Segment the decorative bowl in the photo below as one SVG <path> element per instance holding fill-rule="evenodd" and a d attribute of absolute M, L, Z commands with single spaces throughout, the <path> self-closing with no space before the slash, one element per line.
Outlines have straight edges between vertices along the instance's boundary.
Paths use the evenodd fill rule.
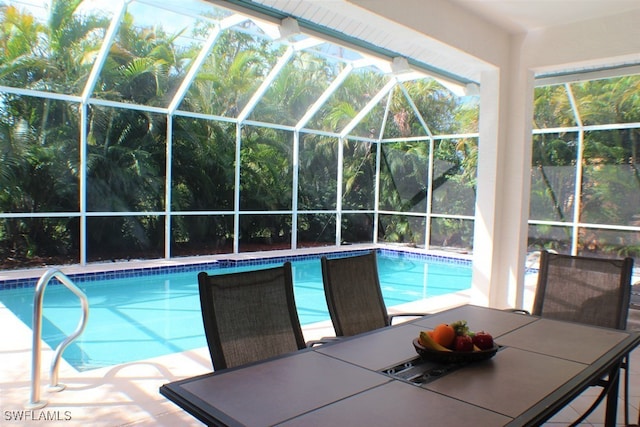
<path fill-rule="evenodd" d="M 464 363 L 480 361 L 490 359 L 497 353 L 499 346 L 495 342 L 493 347 L 489 349 L 469 352 L 449 351 L 439 351 L 427 348 L 420 344 L 418 338 L 413 339 L 413 345 L 416 351 L 423 359 L 438 363 L 446 364 L 455 363 Z"/>

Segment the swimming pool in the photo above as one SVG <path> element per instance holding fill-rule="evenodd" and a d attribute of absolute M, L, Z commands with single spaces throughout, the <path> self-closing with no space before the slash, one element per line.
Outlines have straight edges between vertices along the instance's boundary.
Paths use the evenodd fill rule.
<path fill-rule="evenodd" d="M 296 303 L 302 325 L 328 320 L 329 316 L 323 292 L 319 255 L 256 261 L 184 266 L 178 269 L 158 269 L 141 274 L 132 272 L 120 272 L 116 278 L 99 275 L 68 276 L 88 295 L 90 309 L 88 324 L 82 335 L 65 350 L 63 358 L 78 370 L 86 370 L 144 359 L 206 346 L 198 296 L 197 272 L 206 271 L 212 274 L 278 266 L 285 260 L 292 261 Z M 388 307 L 425 298 L 468 289 L 471 282 L 471 266 L 464 260 L 438 258 L 392 251 L 381 251 L 378 260 L 381 286 L 385 302 Z M 63 286 L 54 286 L 55 280 L 47 287 L 44 299 L 42 333 L 43 340 L 53 348 L 76 328 L 81 311 L 77 298 Z M 33 286 L 8 288 L 4 285 L 0 293 L 0 301 L 27 325 L 31 328 L 33 308 Z"/>

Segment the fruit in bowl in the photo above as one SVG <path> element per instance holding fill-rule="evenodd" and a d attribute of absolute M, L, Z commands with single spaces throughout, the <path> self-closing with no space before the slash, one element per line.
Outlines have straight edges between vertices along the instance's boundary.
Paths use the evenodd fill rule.
<path fill-rule="evenodd" d="M 472 339 L 475 346 L 476 346 L 481 350 L 486 350 L 494 347 L 494 343 L 492 335 L 485 331 L 481 331 L 475 333 Z"/>
<path fill-rule="evenodd" d="M 455 344 L 456 334 L 454 327 L 448 324 L 443 323 L 436 326 L 430 335 L 433 340 L 439 344 L 445 347 L 450 348 Z"/>
<path fill-rule="evenodd" d="M 474 351 L 474 343 L 472 338 L 468 335 L 456 335 L 454 343 L 454 350 L 456 351 L 467 352 Z"/>
<path fill-rule="evenodd" d="M 418 337 L 414 341 L 414 346 L 417 352 L 424 358 L 441 363 L 462 363 L 472 361 L 484 360 L 493 357 L 499 349 L 493 340 L 493 337 L 487 331 L 481 331 L 477 333 L 472 332 L 469 328 L 466 321 L 461 320 L 448 324 L 444 323 L 436 326 L 433 330 L 427 331 L 421 331 Z"/>
<path fill-rule="evenodd" d="M 425 348 L 434 350 L 436 351 L 451 352 L 452 350 L 440 344 L 434 340 L 433 336 L 432 331 L 421 331 L 418 339 L 418 343 Z"/>

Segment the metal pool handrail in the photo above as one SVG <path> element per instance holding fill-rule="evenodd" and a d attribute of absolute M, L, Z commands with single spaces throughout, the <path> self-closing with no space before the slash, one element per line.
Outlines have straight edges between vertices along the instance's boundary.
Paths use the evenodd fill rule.
<path fill-rule="evenodd" d="M 61 356 L 66 347 L 84 331 L 88 317 L 89 306 L 87 297 L 67 276 L 57 269 L 53 268 L 46 271 L 39 280 L 36 286 L 34 296 L 33 327 L 32 375 L 30 399 L 27 407 L 33 409 L 41 408 L 47 405 L 47 401 L 40 400 L 41 341 L 42 317 L 42 311 L 44 292 L 46 287 L 50 281 L 54 277 L 64 285 L 80 299 L 82 310 L 82 316 L 75 331 L 59 344 L 55 352 L 52 362 L 50 372 L 50 382 L 49 389 L 52 391 L 61 391 L 66 387 L 58 382 L 58 368 Z"/>

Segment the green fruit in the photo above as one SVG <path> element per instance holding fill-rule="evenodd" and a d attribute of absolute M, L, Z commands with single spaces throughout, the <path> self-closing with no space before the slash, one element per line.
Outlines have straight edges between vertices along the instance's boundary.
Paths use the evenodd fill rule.
<path fill-rule="evenodd" d="M 461 336 L 472 335 L 472 333 L 469 328 L 466 320 L 459 320 L 450 324 L 454 329 L 456 333 L 456 336 Z"/>

